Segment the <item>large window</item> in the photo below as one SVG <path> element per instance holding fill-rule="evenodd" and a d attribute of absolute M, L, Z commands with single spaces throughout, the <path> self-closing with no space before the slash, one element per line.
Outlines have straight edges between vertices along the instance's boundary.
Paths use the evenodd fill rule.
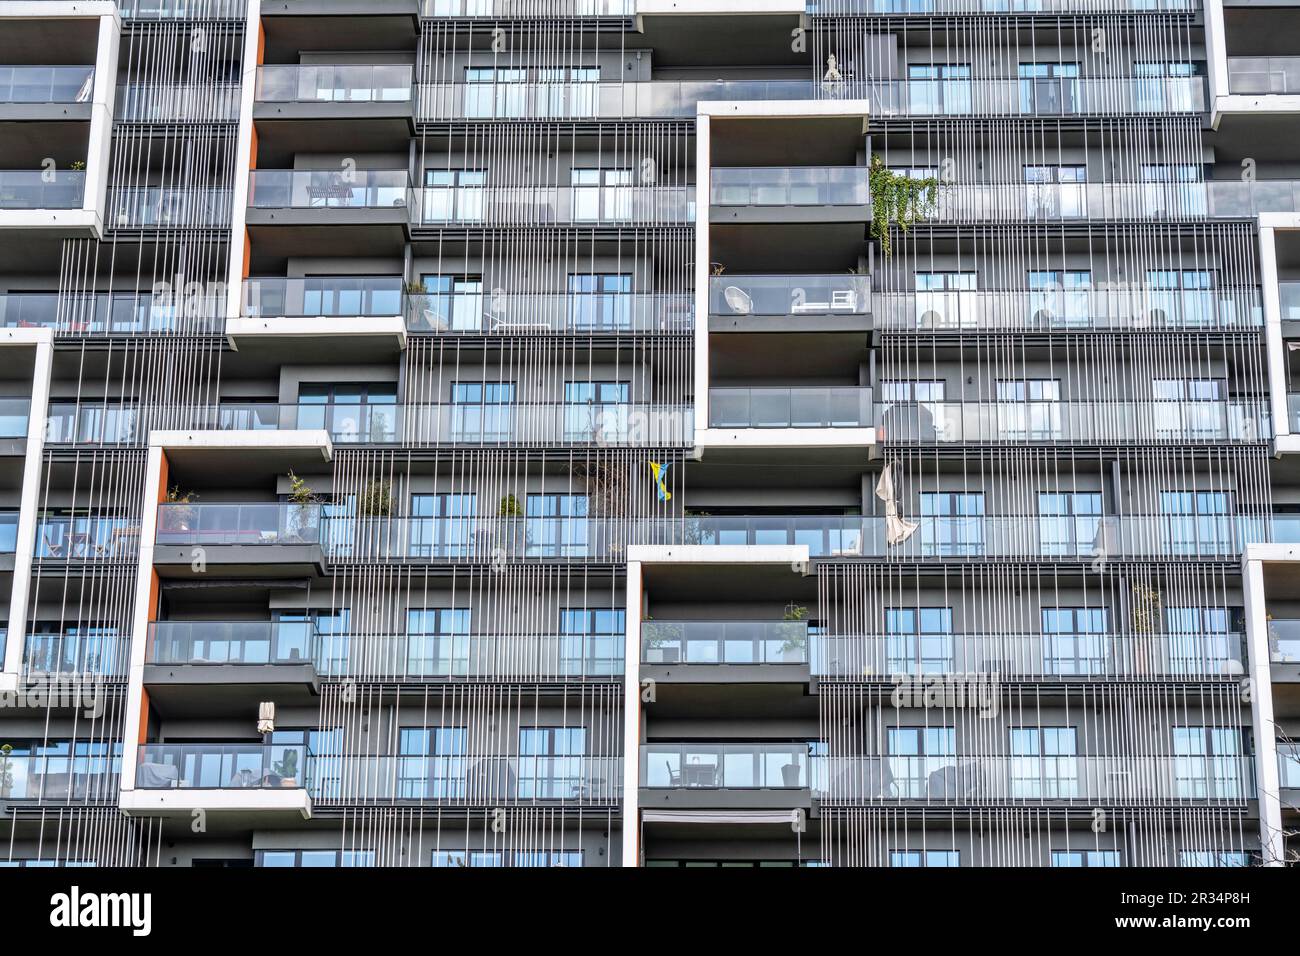
<path fill-rule="evenodd" d="M 350 670 L 351 632 L 350 609 L 346 608 L 311 610 L 274 612 L 274 619 L 278 622 L 311 624 L 319 636 L 320 644 L 316 664 L 321 673 L 336 675 L 347 675 Z"/>
<path fill-rule="evenodd" d="M 1076 63 L 1019 63 L 1018 70 L 1020 93 L 1020 108 L 1022 112 L 1042 115 L 1073 114 L 1079 111 L 1079 83 L 1080 65 Z"/>
<path fill-rule="evenodd" d="M 441 727 L 437 728 L 404 728 L 400 729 L 397 783 L 397 798 L 402 799 L 438 799 L 457 798 L 465 796 L 467 768 L 467 729 L 463 727 Z"/>
<path fill-rule="evenodd" d="M 258 854 L 257 866 L 272 868 L 327 868 L 350 867 L 375 867 L 375 850 L 261 850 Z"/>
<path fill-rule="evenodd" d="M 469 608 L 410 608 L 407 612 L 407 649 L 405 667 L 406 676 L 466 676 L 469 672 L 469 637 L 471 612 Z"/>
<path fill-rule="evenodd" d="M 1212 326 L 1216 322 L 1215 273 L 1209 270 L 1148 270 L 1147 275 L 1147 295 L 1150 302 L 1152 325 L 1176 325 L 1196 327 Z"/>
<path fill-rule="evenodd" d="M 914 64 L 908 66 L 908 87 L 910 112 L 915 115 L 957 115 L 968 114 L 972 111 L 971 70 L 970 64 L 940 64 L 928 65 Z"/>
<path fill-rule="evenodd" d="M 116 625 L 61 624 L 56 621 L 37 621 L 25 640 L 23 660 L 24 668 L 28 674 L 81 674 L 110 675 L 125 673 L 126 663 L 126 647 Z"/>
<path fill-rule="evenodd" d="M 515 437 L 515 385 L 511 382 L 453 382 L 451 392 L 451 427 L 453 441 L 475 443 L 508 441 Z"/>
<path fill-rule="evenodd" d="M 1186 112 L 1198 108 L 1200 104 L 1192 78 L 1196 76 L 1197 71 L 1194 63 L 1183 61 L 1138 61 L 1133 64 L 1135 109 L 1142 112 Z"/>
<path fill-rule="evenodd" d="M 583 273 L 568 275 L 568 318 L 570 327 L 579 330 L 609 331 L 630 329 L 632 324 L 632 275 L 619 273 Z"/>
<path fill-rule="evenodd" d="M 613 381 L 592 382 L 570 381 L 565 383 L 564 439 L 569 442 L 604 443 L 625 441 L 628 435 L 630 407 L 630 383 Z"/>
<path fill-rule="evenodd" d="M 1043 669 L 1045 674 L 1069 676 L 1082 675 L 1099 675 L 1107 673 L 1110 642 L 1107 612 L 1105 608 L 1074 607 L 1042 608 Z"/>
<path fill-rule="evenodd" d="M 1051 852 L 1051 866 L 1070 868 L 1098 867 L 1107 868 L 1121 866 L 1121 853 L 1117 850 L 1057 850 Z"/>
<path fill-rule="evenodd" d="M 984 525 L 984 497 L 982 493 L 925 492 L 920 495 L 921 536 L 924 553 L 930 556 L 957 556 L 970 557 L 983 555 L 985 550 Z"/>
<path fill-rule="evenodd" d="M 584 727 L 563 726 L 559 727 L 524 727 L 519 730 L 518 796 L 527 799 L 565 799 L 582 795 L 585 788 L 586 741 L 587 733 Z"/>
<path fill-rule="evenodd" d="M 576 169 L 570 169 L 572 204 L 572 217 L 574 221 L 626 221 L 633 217 L 632 169 Z"/>
<path fill-rule="evenodd" d="M 1038 270 L 1029 272 L 1027 276 L 1027 286 L 1030 292 L 1030 307 L 1035 326 L 1058 328 L 1085 328 L 1090 326 L 1092 314 L 1091 302 L 1092 274 L 1090 270 Z"/>
<path fill-rule="evenodd" d="M 1164 622 L 1169 644 L 1169 663 L 1171 672 L 1179 674 L 1219 674 L 1243 671 L 1241 634 L 1232 632 L 1229 610 L 1225 607 L 1184 607 L 1165 607 Z"/>
<path fill-rule="evenodd" d="M 394 383 L 358 383 L 354 384 L 304 384 L 300 386 L 296 426 L 301 429 L 326 429 L 335 441 L 391 443 L 397 441 L 397 389 Z"/>
<path fill-rule="evenodd" d="M 1232 525 L 1232 494 L 1224 491 L 1163 491 L 1159 495 L 1163 543 L 1169 554 L 1209 556 L 1237 552 Z"/>
<path fill-rule="evenodd" d="M 951 673 L 954 667 L 952 608 L 886 608 L 885 615 L 887 669 L 890 674 Z"/>
<path fill-rule="evenodd" d="M 422 202 L 423 215 L 425 222 L 481 222 L 485 216 L 484 202 L 488 171 L 480 169 L 444 170 L 426 169 Z"/>
<path fill-rule="evenodd" d="M 529 494 L 526 500 L 527 552 L 530 557 L 581 557 L 591 554 L 590 528 L 588 521 L 588 499 L 586 495 L 567 493 L 550 494 Z"/>
<path fill-rule="evenodd" d="M 420 281 L 426 291 L 412 305 L 412 321 L 416 323 L 416 327 L 431 331 L 458 331 L 477 332 L 483 329 L 485 319 L 483 282 L 480 277 L 425 274 Z"/>
<path fill-rule="evenodd" d="M 928 796 L 940 797 L 956 795 L 956 732 L 954 727 L 888 727 L 886 739 L 889 773 L 893 782 L 896 796 L 903 799 L 922 799 Z"/>
<path fill-rule="evenodd" d="M 1067 727 L 1012 727 L 1010 731 L 1010 785 L 1012 798 L 1049 799 L 1066 799 L 1082 796 L 1075 729 Z"/>
<path fill-rule="evenodd" d="M 1212 440 L 1227 438 L 1226 408 L 1222 402 L 1227 385 L 1219 379 L 1205 378 L 1158 378 L 1153 380 L 1153 414 L 1157 437 L 1166 440 Z"/>
<path fill-rule="evenodd" d="M 1104 543 L 1099 540 L 1102 518 L 1102 494 L 1090 492 L 1043 493 L 1038 494 L 1040 553 L 1046 557 L 1081 557 L 1096 554 Z"/>
<path fill-rule="evenodd" d="M 896 850 L 889 853 L 889 866 L 897 868 L 943 868 L 960 866 L 960 853 L 956 850 Z"/>
<path fill-rule="evenodd" d="M 997 399 L 998 438 L 1004 440 L 1039 441 L 1060 439 L 1061 433 L 1060 381 L 1055 379 L 1027 379 L 1023 380 L 998 380 L 995 384 Z"/>
<path fill-rule="evenodd" d="M 476 495 L 460 493 L 418 493 L 411 496 L 409 555 L 415 557 L 468 557 L 475 553 L 476 516 L 477 512 Z"/>
<path fill-rule="evenodd" d="M 974 328 L 979 327 L 981 318 L 976 292 L 978 288 L 978 275 L 974 272 L 918 272 L 914 274 L 915 312 L 918 327 L 929 329 Z"/>
<path fill-rule="evenodd" d="M 621 608 L 584 608 L 562 609 L 560 617 L 560 632 L 562 636 L 561 661 L 562 672 L 567 675 L 613 675 L 622 673 L 623 651 L 625 636 L 625 610 Z"/>
<path fill-rule="evenodd" d="M 1238 727 L 1176 726 L 1172 728 L 1173 740 L 1173 774 L 1176 797 L 1191 799 L 1241 799 L 1245 794 L 1245 766 L 1243 762 L 1242 733 Z"/>
<path fill-rule="evenodd" d="M 1026 193 L 1026 215 L 1032 219 L 1080 218 L 1085 216 L 1087 211 L 1086 182 L 1086 167 L 1082 165 L 1024 165 L 1023 170 Z"/>

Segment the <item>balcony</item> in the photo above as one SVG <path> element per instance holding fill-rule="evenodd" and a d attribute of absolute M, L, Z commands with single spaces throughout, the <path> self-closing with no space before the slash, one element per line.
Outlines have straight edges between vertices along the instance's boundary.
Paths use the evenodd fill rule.
<path fill-rule="evenodd" d="M 693 296 L 689 293 L 526 293 L 497 295 L 480 292 L 468 293 L 430 294 L 426 292 L 407 295 L 407 329 L 412 332 L 517 335 L 573 334 L 580 335 L 643 333 L 684 333 L 693 330 Z"/>
<path fill-rule="evenodd" d="M 229 575 L 296 576 L 324 574 L 320 505 L 265 503 L 220 504 L 162 503 L 158 507 L 154 555 L 154 565 L 171 576 L 203 573 L 210 568 Z"/>
<path fill-rule="evenodd" d="M 622 757 L 608 755 L 480 755 L 358 755 L 318 757 L 314 798 L 322 806 L 377 802 L 417 802 L 423 806 L 486 806 L 544 804 L 567 806 L 612 806 L 620 803 L 622 790 Z"/>
<path fill-rule="evenodd" d="M 125 19 L 154 20 L 187 19 L 212 20 L 244 20 L 247 8 L 246 0 L 117 0 L 119 14 Z"/>
<path fill-rule="evenodd" d="M 146 124 L 194 123 L 233 123 L 238 120 L 241 92 L 239 83 L 214 82 L 210 84 L 165 83 L 157 84 L 124 84 L 118 86 L 114 106 L 114 121 L 121 123 Z"/>
<path fill-rule="evenodd" d="M 624 671 L 623 650 L 624 634 L 602 635 L 528 634 L 452 634 L 330 635 L 323 638 L 317 668 L 332 678 L 394 679 L 416 681 L 489 681 L 505 680 L 556 681 L 621 680 Z"/>
<path fill-rule="evenodd" d="M 41 801 L 52 804 L 63 803 L 96 803 L 115 799 L 118 791 L 120 754 L 108 755 L 108 745 L 101 742 L 79 741 L 56 741 L 45 747 L 24 749 L 0 754 L 0 802 L 19 801 Z M 38 749 L 37 753 L 24 752 L 30 749 Z"/>
<path fill-rule="evenodd" d="M 856 387 L 759 387 L 755 388 L 715 387 L 709 389 L 709 424 L 711 429 L 858 429 L 869 428 L 873 423 L 870 388 Z"/>
<path fill-rule="evenodd" d="M 144 187 L 116 187 L 109 190 L 107 224 L 118 228 L 229 228 L 233 195 L 230 189 L 148 186 Z"/>
<path fill-rule="evenodd" d="M 715 168 L 711 171 L 710 192 L 710 222 L 715 223 L 748 222 L 778 223 L 867 222 L 871 217 L 867 168 L 861 167 Z"/>
<path fill-rule="evenodd" d="M 1236 754 L 1213 757 L 1200 755 L 1048 756 L 976 756 L 822 756 L 817 774 L 818 796 L 824 805 L 870 805 L 893 804 L 937 806 L 981 805 L 992 802 L 1033 805 L 1182 805 L 1243 806 L 1254 794 L 1250 759 Z"/>
<path fill-rule="evenodd" d="M 25 639 L 23 658 L 23 673 L 28 679 L 59 678 L 98 680 L 109 678 L 125 678 L 128 672 L 130 653 L 130 636 L 108 633 L 29 633 Z M 105 627 L 103 631 L 116 630 Z"/>
<path fill-rule="evenodd" d="M 720 621 L 645 621 L 641 630 L 641 652 L 642 676 L 669 683 L 737 683 L 742 684 L 773 683 L 807 683 L 809 676 L 808 660 L 809 638 L 807 621 Z"/>
<path fill-rule="evenodd" d="M 17 532 L 19 520 L 19 511 L 2 511 L 0 515 L 0 571 L 13 571 L 13 558 L 17 548 Z"/>
<path fill-rule="evenodd" d="M 150 623 L 144 677 L 153 704 L 163 715 L 175 704 L 192 706 L 192 695 L 185 688 L 221 686 L 219 694 L 208 693 L 206 714 L 236 713 L 256 708 L 258 701 L 272 698 L 283 704 L 299 703 L 308 706 L 319 692 L 316 662 L 320 652 L 320 636 L 312 623 L 297 621 L 167 621 Z"/>
<path fill-rule="evenodd" d="M 1267 621 L 1268 642 L 1272 676 L 1274 682 L 1285 683 L 1300 682 L 1300 620 L 1292 619 L 1275 619 L 1270 615 Z"/>
<path fill-rule="evenodd" d="M 1286 57 L 1227 57 L 1229 92 L 1233 94 L 1280 94 L 1293 95 L 1300 94 L 1300 57 L 1290 56 Z"/>
<path fill-rule="evenodd" d="M 58 66 L 0 65 L 0 121 L 25 120 L 65 121 L 90 119 L 94 72 L 94 66 Z"/>
<path fill-rule="evenodd" d="M 878 296 L 874 307 L 876 322 L 882 330 L 937 332 L 993 331 L 1049 332 L 1066 331 L 1124 331 L 1169 329 L 1210 330 L 1258 329 L 1264 324 L 1259 289 L 1166 291 L 1149 289 L 1113 290 L 1088 288 L 1077 290 L 1033 291 L 970 291 L 889 293 Z M 1295 317 L 1300 320 L 1300 304 Z"/>
<path fill-rule="evenodd" d="M 1300 212 L 1300 184 L 1291 180 L 1258 180 L 1250 182 L 1224 180 L 1218 181 L 1174 183 L 1144 183 L 1134 182 L 965 185 L 960 183 L 938 186 L 933 195 L 933 204 L 919 221 L 933 223 L 990 222 L 1067 222 L 1091 220 L 1123 221 L 1153 219 L 1187 220 L 1216 219 L 1252 219 L 1264 212 Z"/>
<path fill-rule="evenodd" d="M 25 398 L 0 398 L 0 457 L 20 457 L 26 454 L 30 415 L 30 400 Z"/>
<path fill-rule="evenodd" d="M 511 187 L 427 187 L 421 190 L 421 226 L 448 229 L 476 229 L 485 226 L 532 226 L 565 225 L 601 227 L 628 225 L 693 225 L 695 217 L 694 186 L 538 186 Z"/>
<path fill-rule="evenodd" d="M 0 210 L 61 210 L 80 209 L 83 204 L 85 173 L 79 170 L 0 170 Z"/>
<path fill-rule="evenodd" d="M 404 285 L 400 276 L 314 276 L 310 278 L 280 277 L 251 278 L 245 280 L 241 317 L 227 321 L 227 335 L 236 348 L 241 350 L 268 341 L 279 340 L 301 360 L 316 345 L 324 345 L 322 359 L 334 348 L 330 341 L 343 337 L 351 339 L 358 347 L 370 342 L 380 342 L 397 349 L 405 346 Z"/>
<path fill-rule="evenodd" d="M 1296 806 L 1294 800 L 1300 790 L 1300 745 L 1293 742 L 1279 740 L 1277 746 L 1279 769 L 1279 786 L 1281 790 L 1292 792 L 1283 796 L 1283 803 L 1285 808 L 1292 809 Z"/>
<path fill-rule="evenodd" d="M 872 116 L 1039 116 L 1200 113 L 1206 108 L 1205 78 L 1193 77 L 1002 78 L 845 81 L 827 90 L 820 80 L 753 80 L 606 82 L 553 82 L 539 81 L 423 84 L 418 87 L 417 116 L 422 120 L 479 119 L 596 119 L 694 117 L 701 101 L 836 100 L 868 100 Z"/>
<path fill-rule="evenodd" d="M 632 17 L 636 11 L 636 0 L 421 0 L 421 16 L 439 18 L 480 18 L 509 19 L 515 17 Z"/>
<path fill-rule="evenodd" d="M 119 807 L 128 814 L 188 816 L 199 807 L 210 813 L 256 813 L 279 812 L 292 816 L 310 817 L 314 757 L 306 746 L 293 744 L 240 744 L 188 742 L 184 743 L 152 743 L 140 745 L 134 790 L 122 790 Z"/>
<path fill-rule="evenodd" d="M 878 405 L 879 440 L 908 444 L 1048 443 L 1082 445 L 1225 442 L 1258 442 L 1273 436 L 1267 401 L 1254 401 L 1118 401 L 1096 402 L 1047 401 L 896 403 Z"/>
<path fill-rule="evenodd" d="M 701 741 L 688 743 L 647 743 L 640 747 L 640 806 L 646 807 L 703 808 L 809 808 L 818 765 L 807 742 L 788 742 L 718 743 Z"/>
<path fill-rule="evenodd" d="M 872 329 L 870 276 L 848 275 L 728 275 L 709 278 L 710 332 L 781 332 L 786 333 L 843 331 L 868 332 Z"/>
<path fill-rule="evenodd" d="M 1194 0 L 833 0 L 829 3 L 819 0 L 807 0 L 808 14 L 831 12 L 837 15 L 854 14 L 868 15 L 998 13 L 1070 13 L 1192 11 L 1199 9 Z"/>
<path fill-rule="evenodd" d="M 284 225 L 303 226 L 351 225 L 358 226 L 409 226 L 416 211 L 413 204 L 419 196 L 410 187 L 407 170 L 356 170 L 350 173 L 342 170 L 279 170 L 257 169 L 250 173 L 248 221 L 250 226 Z"/>
<path fill-rule="evenodd" d="M 128 335 L 184 331 L 196 334 L 217 331 L 221 328 L 225 304 L 224 297 L 203 294 L 189 295 L 155 295 L 143 292 L 101 293 L 0 292 L 0 326 L 23 328 L 50 328 L 60 335 Z"/>
<path fill-rule="evenodd" d="M 860 635 L 811 635 L 811 673 L 823 679 L 891 683 L 897 675 L 995 675 L 1002 681 L 1023 679 L 1054 682 L 1153 678 L 1191 681 L 1212 680 L 1237 680 L 1244 674 L 1247 661 L 1244 635 L 1237 633 L 1210 634 L 996 633 L 931 633 L 897 634 L 880 633 Z"/>
<path fill-rule="evenodd" d="M 307 64 L 303 65 L 266 65 L 258 68 L 255 95 L 254 119 L 259 121 L 275 119 L 310 120 L 322 121 L 354 119 L 367 120 L 404 120 L 409 124 L 412 118 L 413 88 L 413 67 L 409 64 Z"/>
<path fill-rule="evenodd" d="M 46 514 L 37 519 L 34 558 L 41 563 L 64 563 L 77 564 L 97 562 L 131 563 L 137 557 L 139 542 L 139 522 L 135 518 L 108 515 L 62 514 Z"/>
<path fill-rule="evenodd" d="M 1282 325 L 1282 333 L 1284 338 L 1295 338 L 1300 337 L 1300 281 L 1294 280 L 1282 280 L 1278 282 L 1279 303 Z"/>

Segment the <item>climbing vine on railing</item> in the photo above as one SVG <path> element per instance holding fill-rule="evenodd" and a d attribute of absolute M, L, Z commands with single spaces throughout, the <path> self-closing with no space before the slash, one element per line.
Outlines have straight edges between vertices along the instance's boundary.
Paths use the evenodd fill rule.
<path fill-rule="evenodd" d="M 873 154 L 869 169 L 869 181 L 873 210 L 870 235 L 880 242 L 881 250 L 886 257 L 893 254 L 889 226 L 896 223 L 905 233 L 918 218 L 931 214 L 935 210 L 939 181 L 936 177 L 914 178 L 891 171 L 878 154 Z"/>

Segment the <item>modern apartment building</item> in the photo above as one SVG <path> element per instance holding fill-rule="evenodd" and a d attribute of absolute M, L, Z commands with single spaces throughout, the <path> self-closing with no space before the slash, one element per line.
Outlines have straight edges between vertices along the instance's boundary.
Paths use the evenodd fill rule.
<path fill-rule="evenodd" d="M 0 763 L 0 864 L 15 866 L 1281 866 L 1296 859 L 1300 801 L 1300 305 L 1300 4 L 1275 0 L 608 0 L 0 0 Z"/>

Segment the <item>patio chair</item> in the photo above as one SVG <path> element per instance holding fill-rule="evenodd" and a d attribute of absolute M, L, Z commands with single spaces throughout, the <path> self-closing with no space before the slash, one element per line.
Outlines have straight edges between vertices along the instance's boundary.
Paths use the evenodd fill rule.
<path fill-rule="evenodd" d="M 735 286 L 729 286 L 724 289 L 724 298 L 728 306 L 734 314 L 748 315 L 753 313 L 753 303 L 751 297 L 743 290 Z"/>

